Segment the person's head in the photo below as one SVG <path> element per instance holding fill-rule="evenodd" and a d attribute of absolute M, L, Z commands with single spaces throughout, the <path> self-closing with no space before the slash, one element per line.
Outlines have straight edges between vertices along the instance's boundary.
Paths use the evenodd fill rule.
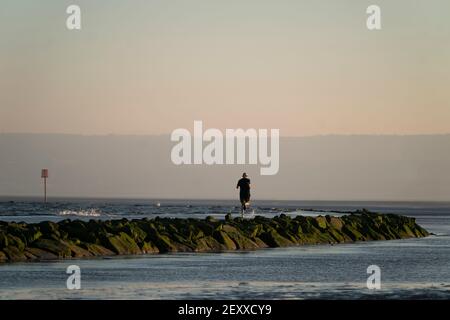
<path fill-rule="evenodd" d="M 243 178 L 247 178 L 248 175 L 244 172 L 242 175 Z"/>

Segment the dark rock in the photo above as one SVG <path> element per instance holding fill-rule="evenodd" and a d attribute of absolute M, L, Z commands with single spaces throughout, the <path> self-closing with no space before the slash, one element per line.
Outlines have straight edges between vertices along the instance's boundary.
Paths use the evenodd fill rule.
<path fill-rule="evenodd" d="M 80 240 L 83 241 L 91 241 L 95 240 L 93 235 L 98 232 L 93 224 L 89 230 L 87 226 L 88 225 L 84 221 L 76 220 L 75 221 L 67 223 L 65 220 L 64 223 L 60 223 L 60 229 L 63 230 L 69 234 L 71 238 L 75 238 Z"/>
<path fill-rule="evenodd" d="M 117 235 L 115 235 L 105 238 L 102 243 L 104 246 L 117 254 L 121 255 L 125 255 L 138 254 L 142 253 L 139 247 L 136 243 L 130 236 L 123 232 L 121 232 Z"/>
<path fill-rule="evenodd" d="M 8 238 L 6 233 L 2 231 L 0 231 L 0 249 L 2 249 L 8 246 Z"/>
<path fill-rule="evenodd" d="M 212 216 L 207 216 L 205 219 L 206 222 L 211 223 L 217 223 L 219 220 Z"/>
<path fill-rule="evenodd" d="M 42 238 L 32 243 L 33 247 L 46 251 L 50 252 L 54 254 L 59 258 L 68 258 L 72 257 L 72 252 L 71 247 L 69 244 L 62 240 L 46 239 Z"/>
<path fill-rule="evenodd" d="M 112 251 L 100 245 L 88 243 L 85 243 L 81 244 L 81 246 L 94 256 L 111 256 L 116 254 Z"/>
<path fill-rule="evenodd" d="M 235 243 L 234 242 L 225 232 L 221 231 L 216 231 L 213 233 L 213 237 L 221 244 L 222 244 L 224 249 L 227 250 L 236 250 L 237 248 Z"/>
<path fill-rule="evenodd" d="M 206 236 L 196 240 L 194 248 L 196 248 L 194 250 L 199 252 L 208 251 L 221 251 L 227 248 L 216 240 L 216 239 L 211 236 Z"/>
<path fill-rule="evenodd" d="M 26 261 L 27 259 L 23 251 L 19 250 L 17 247 L 12 246 L 8 246 L 3 249 L 3 251 L 7 256 L 10 262 L 11 261 L 17 262 L 20 261 Z"/>
<path fill-rule="evenodd" d="M 0 251 L 0 262 L 6 262 L 8 259 L 7 255 L 2 251 Z"/>
<path fill-rule="evenodd" d="M 36 226 L 31 226 L 25 231 L 24 231 L 23 235 L 25 239 L 26 244 L 29 244 L 35 241 L 41 237 L 43 235 L 39 228 Z"/>
<path fill-rule="evenodd" d="M 233 226 L 227 225 L 222 226 L 222 231 L 226 233 L 229 238 L 235 243 L 237 249 L 243 250 L 254 249 L 258 248 L 258 246 L 255 242 L 248 238 L 243 234 L 236 228 Z"/>
<path fill-rule="evenodd" d="M 141 247 L 141 249 L 142 253 L 147 254 L 154 253 L 158 253 L 160 252 L 157 246 L 149 242 L 144 242 Z"/>
<path fill-rule="evenodd" d="M 272 229 L 272 230 L 262 233 L 260 237 L 263 242 L 265 243 L 270 247 L 279 247 L 290 246 L 294 244 L 293 242 L 279 235 L 275 229 Z"/>
<path fill-rule="evenodd" d="M 132 223 L 130 223 L 125 225 L 124 225 L 122 229 L 121 230 L 131 237 L 136 243 L 143 243 L 147 235 L 145 232 L 136 225 Z"/>
<path fill-rule="evenodd" d="M 13 246 L 17 248 L 21 251 L 23 251 L 25 248 L 25 243 L 18 237 L 14 235 L 10 234 L 7 235 L 7 240 L 8 246 Z"/>
<path fill-rule="evenodd" d="M 197 219 L 181 219 L 165 218 L 103 221 L 99 220 L 90 220 L 89 222 L 65 220 L 55 223 L 46 221 L 36 224 L 0 222 L 0 262 L 34 260 L 49 260 L 62 258 L 103 256 L 131 254 L 175 252 L 241 250 L 249 250 L 267 247 L 280 247 L 304 244 L 339 243 L 355 241 L 386 240 L 428 236 L 428 232 L 415 223 L 415 219 L 392 214 L 380 214 L 362 210 L 341 217 L 325 216 L 312 217 L 298 216 L 294 218 L 284 214 L 272 219 L 258 216 L 253 219 L 232 218 L 231 214 L 226 215 L 225 220 L 218 220 L 212 217 L 201 220 Z"/>
<path fill-rule="evenodd" d="M 34 248 L 30 247 L 25 250 L 25 254 L 29 254 L 33 256 L 35 258 L 33 259 L 44 260 L 53 260 L 58 259 L 58 256 L 55 254 L 38 248 Z"/>
<path fill-rule="evenodd" d="M 53 238 L 57 239 L 61 237 L 61 235 L 58 229 L 58 224 L 50 221 L 43 221 L 38 224 L 39 228 L 43 235 L 44 236 L 47 238 Z"/>

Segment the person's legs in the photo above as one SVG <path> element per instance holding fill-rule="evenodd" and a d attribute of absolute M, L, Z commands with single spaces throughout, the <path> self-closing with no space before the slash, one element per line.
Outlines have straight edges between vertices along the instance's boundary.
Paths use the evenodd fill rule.
<path fill-rule="evenodd" d="M 240 201 L 241 203 L 241 211 L 245 211 L 246 208 L 245 203 L 246 203 L 245 199 L 241 197 Z"/>
<path fill-rule="evenodd" d="M 241 212 L 245 212 L 247 208 L 246 204 L 250 201 L 250 193 L 241 193 L 240 196 L 241 208 Z"/>

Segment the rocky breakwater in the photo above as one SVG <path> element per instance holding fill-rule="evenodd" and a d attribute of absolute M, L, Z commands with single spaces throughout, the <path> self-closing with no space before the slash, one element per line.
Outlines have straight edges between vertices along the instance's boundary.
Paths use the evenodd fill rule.
<path fill-rule="evenodd" d="M 124 219 L 103 221 L 99 220 L 91 220 L 86 222 L 79 220 L 64 220 L 57 223 L 47 221 L 33 224 L 0 221 L 0 262 L 7 262 L 77 258 L 86 258 L 100 256 L 151 254 L 171 252 L 216 252 L 234 250 L 251 250 L 260 248 L 292 246 L 310 244 L 334 244 L 358 241 L 387 240 L 427 236 L 428 232 L 415 223 L 415 219 L 399 215 L 373 213 L 363 210 L 342 217 L 324 216 L 313 217 L 297 216 L 293 218 L 283 214 L 272 219 L 258 216 L 253 219 L 232 218 L 228 214 L 223 221 L 208 216 L 205 220 L 193 219 L 162 218 L 131 220 Z"/>

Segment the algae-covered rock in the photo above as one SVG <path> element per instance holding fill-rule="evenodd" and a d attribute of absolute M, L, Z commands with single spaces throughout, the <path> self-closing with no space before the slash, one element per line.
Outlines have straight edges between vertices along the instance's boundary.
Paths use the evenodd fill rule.
<path fill-rule="evenodd" d="M 52 238 L 57 239 L 61 237 L 61 233 L 60 235 L 58 224 L 50 221 L 43 221 L 38 224 L 39 228 L 45 238 L 46 237 L 47 239 Z"/>
<path fill-rule="evenodd" d="M 31 255 L 32 258 L 30 259 L 47 260 L 53 260 L 58 259 L 58 256 L 55 254 L 51 252 L 47 251 L 37 248 L 30 247 L 25 250 L 25 254 L 27 254 Z"/>
<path fill-rule="evenodd" d="M 168 236 L 162 235 L 158 233 L 157 233 L 154 238 L 154 242 L 160 252 L 166 252 L 177 251 L 177 249 L 176 245 L 174 245 Z"/>
<path fill-rule="evenodd" d="M 335 229 L 340 231 L 341 230 L 343 226 L 343 222 L 340 218 L 329 216 L 327 216 L 327 222 Z"/>
<path fill-rule="evenodd" d="M 322 216 L 319 216 L 315 218 L 316 226 L 320 228 L 321 229 L 326 229 L 327 227 L 327 222 L 326 218 Z"/>
<path fill-rule="evenodd" d="M 97 227 L 96 229 L 94 222 L 89 228 L 87 223 L 83 221 L 77 220 L 71 222 L 67 222 L 66 220 L 59 223 L 60 229 L 65 231 L 69 236 L 70 238 L 77 239 L 81 241 L 90 242 L 95 242 L 96 236 L 100 233 Z"/>
<path fill-rule="evenodd" d="M 427 236 L 428 232 L 417 224 L 413 218 L 390 214 L 379 214 L 362 210 L 341 217 L 325 216 L 312 217 L 298 216 L 293 218 L 285 214 L 272 218 L 257 216 L 253 219 L 233 218 L 229 213 L 223 221 L 212 217 L 204 219 L 176 219 L 172 218 L 136 219 L 130 221 L 126 219 L 102 221 L 101 220 L 79 221 L 63 220 L 57 223 L 47 222 L 32 224 L 0 221 L 0 262 L 35 260 L 45 260 L 131 254 L 146 254 L 172 252 L 247 250 L 268 247 L 279 247 L 306 244 L 339 243 L 355 241 L 386 240 Z"/>
<path fill-rule="evenodd" d="M 141 252 L 140 248 L 132 238 L 124 232 L 120 232 L 119 234 L 108 237 L 105 238 L 102 243 L 105 247 L 111 250 L 117 254 L 122 255 L 140 254 Z"/>
<path fill-rule="evenodd" d="M 30 226 L 29 228 L 25 230 L 23 234 L 26 244 L 28 244 L 28 245 L 43 236 L 42 232 L 40 231 L 39 227 L 35 226 Z"/>
<path fill-rule="evenodd" d="M 344 233 L 354 241 L 363 241 L 367 239 L 359 232 L 357 227 L 350 225 L 345 225 L 342 230 Z"/>
<path fill-rule="evenodd" d="M 187 236 L 179 233 L 180 229 L 190 230 L 190 224 L 185 219 L 185 226 L 178 226 L 176 222 L 177 219 L 170 219 L 167 224 L 167 225 L 161 222 L 161 219 L 156 219 L 153 221 L 148 222 L 145 224 L 140 223 L 140 228 L 147 233 L 147 237 L 145 238 L 145 242 L 151 243 L 157 247 L 158 251 L 162 253 L 167 252 L 184 252 L 195 251 Z M 172 232 L 167 231 L 172 229 Z"/>
<path fill-rule="evenodd" d="M 2 251 L 0 251 L 0 262 L 6 262 L 8 259 L 7 255 Z"/>
<path fill-rule="evenodd" d="M 339 243 L 351 241 L 351 238 L 350 238 L 341 232 L 340 233 L 340 229 L 337 229 L 331 228 L 329 231 L 330 236 L 334 239 L 336 243 Z"/>
<path fill-rule="evenodd" d="M 216 223 L 220 221 L 216 218 L 212 216 L 207 216 L 205 219 L 206 222 L 211 223 Z"/>
<path fill-rule="evenodd" d="M 4 248 L 3 249 L 4 254 L 5 253 L 9 260 L 10 261 L 18 262 L 19 261 L 26 261 L 27 259 L 23 251 L 20 250 L 16 247 L 12 246 L 8 246 Z"/>
<path fill-rule="evenodd" d="M 69 244 L 70 250 L 71 248 L 71 253 L 72 257 L 77 258 L 88 257 L 93 256 L 93 254 L 87 250 L 78 246 L 74 244 Z"/>
<path fill-rule="evenodd" d="M 226 249 L 225 246 L 220 243 L 214 238 L 211 236 L 206 236 L 196 240 L 194 250 L 199 252 L 206 251 L 220 251 Z"/>
<path fill-rule="evenodd" d="M 122 229 L 123 233 L 124 232 L 132 238 L 135 242 L 140 243 L 144 242 L 144 241 L 147 236 L 147 234 L 141 229 L 136 225 L 132 223 L 127 223 Z"/>
<path fill-rule="evenodd" d="M 220 230 L 213 232 L 213 237 L 220 243 L 222 244 L 225 250 L 235 250 L 238 248 L 237 247 L 234 241 L 224 232 Z"/>
<path fill-rule="evenodd" d="M 236 227 L 228 225 L 224 225 L 221 230 L 226 233 L 231 240 L 235 243 L 237 249 L 245 250 L 258 248 L 258 246 L 255 242 L 248 238 L 237 229 Z"/>
<path fill-rule="evenodd" d="M 8 234 L 7 236 L 7 240 L 8 246 L 13 246 L 19 249 L 19 251 L 23 251 L 25 248 L 25 243 L 18 237 L 14 235 Z"/>
<path fill-rule="evenodd" d="M 81 246 L 94 256 L 111 256 L 116 254 L 112 251 L 100 245 L 88 243 L 82 243 Z"/>
<path fill-rule="evenodd" d="M 55 254 L 59 258 L 65 258 L 74 257 L 74 258 L 89 257 L 93 255 L 87 250 L 80 247 L 69 241 L 62 240 L 46 239 L 41 238 L 33 243 L 33 247 Z"/>
<path fill-rule="evenodd" d="M 147 254 L 154 253 L 158 253 L 160 252 L 157 246 L 149 242 L 144 242 L 141 247 L 141 249 L 142 253 Z"/>
<path fill-rule="evenodd" d="M 275 229 L 273 229 L 268 231 L 261 234 L 260 239 L 270 247 L 279 247 L 292 246 L 294 243 L 280 235 Z"/>
<path fill-rule="evenodd" d="M 8 246 L 8 238 L 6 233 L 1 231 L 0 232 L 0 249 L 2 249 Z"/>
<path fill-rule="evenodd" d="M 62 240 L 46 239 L 42 238 L 32 243 L 33 247 L 44 250 L 50 252 L 54 254 L 59 258 L 68 258 L 72 257 L 72 251 L 69 244 L 68 244 Z"/>
<path fill-rule="evenodd" d="M 170 251 L 173 252 L 190 252 L 195 251 L 195 244 L 191 243 L 186 243 L 185 241 L 181 242 L 180 242 L 175 239 L 172 240 L 170 235 L 167 234 L 163 235 L 161 233 L 160 237 L 163 237 L 169 241 L 172 248 Z M 159 248 L 161 252 L 161 250 L 158 245 L 158 250 Z"/>

